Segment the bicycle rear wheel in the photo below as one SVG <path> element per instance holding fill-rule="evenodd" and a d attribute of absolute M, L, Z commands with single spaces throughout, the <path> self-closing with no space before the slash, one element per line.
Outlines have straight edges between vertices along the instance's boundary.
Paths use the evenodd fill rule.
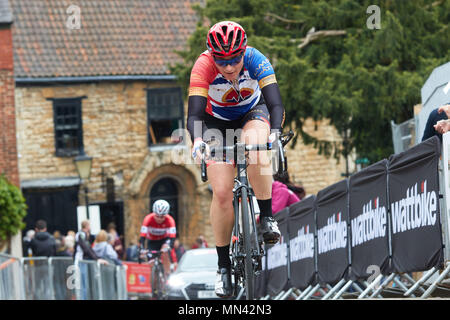
<path fill-rule="evenodd" d="M 242 226 L 244 246 L 245 255 L 244 262 L 244 270 L 246 298 L 248 300 L 254 300 L 255 276 L 254 278 L 253 265 L 252 252 L 251 239 L 250 222 L 247 189 L 242 187 L 241 192 L 241 204 L 242 222 L 243 226 Z"/>

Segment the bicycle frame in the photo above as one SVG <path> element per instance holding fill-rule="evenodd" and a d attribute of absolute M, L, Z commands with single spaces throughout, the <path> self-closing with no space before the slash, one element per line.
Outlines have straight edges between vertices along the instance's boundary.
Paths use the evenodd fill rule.
<path fill-rule="evenodd" d="M 246 291 L 246 297 L 249 301 L 254 298 L 254 278 L 262 268 L 261 261 L 264 254 L 263 245 L 263 241 L 258 241 L 258 234 L 256 225 L 255 208 L 252 200 L 255 195 L 249 184 L 247 173 L 247 151 L 266 150 L 272 150 L 272 143 L 252 145 L 242 143 L 237 143 L 232 146 L 211 149 L 211 153 L 224 152 L 230 150 L 234 151 L 234 159 L 237 169 L 237 174 L 234 180 L 233 196 L 234 218 L 234 224 L 232 242 L 232 269 L 234 272 L 234 296 L 241 296 L 238 291 L 239 283 L 243 283 Z M 277 172 L 284 172 L 287 168 L 287 160 L 284 154 L 284 146 L 290 141 L 293 136 L 293 132 L 291 131 L 280 138 L 280 143 L 277 143 L 280 163 Z M 201 165 L 201 176 L 204 183 L 207 179 L 205 152 L 205 145 L 201 147 L 202 160 Z M 253 230 L 253 239 L 250 238 Z"/>
<path fill-rule="evenodd" d="M 235 240 L 233 244 L 232 256 L 235 280 L 234 291 L 235 296 L 239 295 L 238 291 L 240 282 L 245 282 L 246 278 L 245 273 L 245 259 L 247 254 L 251 254 L 251 264 L 252 270 L 249 272 L 255 272 L 260 269 L 260 263 L 263 255 L 262 242 L 258 240 L 255 214 L 255 210 L 252 199 L 255 195 L 249 184 L 247 173 L 247 158 L 245 154 L 245 144 L 241 143 L 236 143 L 236 153 L 235 158 L 237 170 L 237 177 L 234 179 L 235 185 L 233 189 L 234 217 L 234 224 L 233 235 Z M 250 250 L 246 251 L 245 237 L 249 237 L 253 232 L 253 238 L 247 246 Z M 244 228 L 245 223 L 251 222 L 251 227 L 246 230 L 250 234 L 246 235 Z M 242 210 L 243 202 L 248 200 L 249 210 Z M 247 293 L 247 299 L 252 299 L 253 292 Z M 250 219 L 243 217 L 245 213 Z"/>
<path fill-rule="evenodd" d="M 160 288 L 161 281 L 160 276 L 161 271 L 163 276 L 162 280 L 164 284 L 166 279 L 164 267 L 161 258 L 162 254 L 168 250 L 149 250 L 146 255 L 148 260 L 147 262 L 152 267 L 151 276 L 151 280 L 152 296 L 155 297 L 154 294 L 157 293 L 157 298 L 160 299 L 164 298 L 165 290 L 165 284 Z M 149 262 L 153 259 L 153 263 Z M 157 286 L 154 285 L 156 282 Z M 140 264 L 140 257 L 139 262 Z"/>

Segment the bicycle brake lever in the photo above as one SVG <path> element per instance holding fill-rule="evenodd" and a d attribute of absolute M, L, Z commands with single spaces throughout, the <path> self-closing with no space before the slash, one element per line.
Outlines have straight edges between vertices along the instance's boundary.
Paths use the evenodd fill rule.
<path fill-rule="evenodd" d="M 204 144 L 202 144 L 200 149 L 201 149 L 202 156 L 201 169 L 201 178 L 203 182 L 206 182 L 208 180 L 207 175 L 207 168 L 205 158 L 205 148 L 206 148 Z"/>

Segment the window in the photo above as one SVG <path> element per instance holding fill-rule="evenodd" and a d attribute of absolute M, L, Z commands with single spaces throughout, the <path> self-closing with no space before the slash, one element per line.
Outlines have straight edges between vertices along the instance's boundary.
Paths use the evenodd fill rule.
<path fill-rule="evenodd" d="M 174 130 L 183 128 L 183 105 L 181 88 L 177 87 L 178 88 L 167 88 L 147 89 L 147 103 L 148 125 L 148 137 L 149 145 L 162 144 L 169 144 L 178 143 L 178 141 L 172 141 L 171 137 Z"/>
<path fill-rule="evenodd" d="M 66 157 L 78 155 L 82 153 L 83 147 L 82 116 L 81 118 L 81 101 L 83 97 L 79 98 L 75 98 L 53 99 L 54 126 L 55 140 L 55 150 L 56 156 Z"/>

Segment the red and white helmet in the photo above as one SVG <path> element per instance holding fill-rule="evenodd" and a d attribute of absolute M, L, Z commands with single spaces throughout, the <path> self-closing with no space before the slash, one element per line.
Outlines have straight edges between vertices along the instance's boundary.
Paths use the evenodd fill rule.
<path fill-rule="evenodd" d="M 169 203 L 167 201 L 163 200 L 158 200 L 154 202 L 152 210 L 155 214 L 160 215 L 166 215 L 169 213 L 170 207 Z"/>
<path fill-rule="evenodd" d="M 226 57 L 235 55 L 246 49 L 247 43 L 247 37 L 245 32 L 243 28 L 237 23 L 230 21 L 224 21 L 217 23 L 212 27 L 210 29 L 207 36 L 206 44 L 209 51 L 212 55 L 219 57 Z"/>

